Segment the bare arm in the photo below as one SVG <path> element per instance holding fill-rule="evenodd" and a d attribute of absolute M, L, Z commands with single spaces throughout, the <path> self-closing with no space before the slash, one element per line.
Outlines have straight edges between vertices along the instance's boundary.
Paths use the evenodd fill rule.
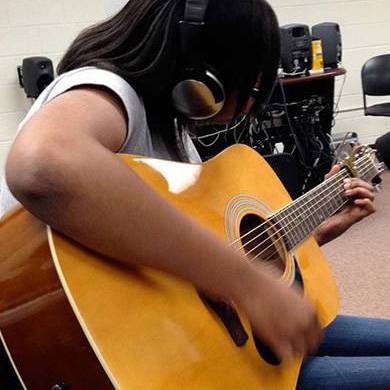
<path fill-rule="evenodd" d="M 295 352 L 306 352 L 313 349 L 318 341 L 320 332 L 314 310 L 295 293 L 229 249 L 220 239 L 180 213 L 151 189 L 112 152 L 119 148 L 125 138 L 126 118 L 120 104 L 107 92 L 91 89 L 72 90 L 55 99 L 34 116 L 20 133 L 10 153 L 6 168 L 7 180 L 11 190 L 27 209 L 51 226 L 85 245 L 126 264 L 140 264 L 154 267 L 188 280 L 207 293 L 242 305 L 257 332 L 282 358 Z M 299 332 L 298 340 L 305 340 L 297 345 L 292 341 Z M 279 321 L 281 312 L 284 316 L 284 321 Z"/>

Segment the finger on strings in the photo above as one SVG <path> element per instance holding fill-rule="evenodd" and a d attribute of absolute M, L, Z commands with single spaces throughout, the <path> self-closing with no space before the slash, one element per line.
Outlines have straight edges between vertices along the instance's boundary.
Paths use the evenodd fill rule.
<path fill-rule="evenodd" d="M 355 198 L 368 199 L 372 201 L 376 198 L 375 197 L 374 193 L 369 190 L 364 188 L 358 187 L 358 188 L 346 190 L 345 193 L 346 196 L 350 198 Z"/>
<path fill-rule="evenodd" d="M 331 169 L 325 176 L 325 178 L 328 178 L 336 174 L 341 170 L 340 165 L 334 165 L 334 167 L 333 165 Z"/>
<path fill-rule="evenodd" d="M 361 179 L 357 178 L 353 178 L 352 180 L 351 178 L 349 185 L 350 183 L 350 188 L 362 187 L 367 189 L 371 191 L 375 191 L 374 190 L 373 186 L 369 183 Z"/>

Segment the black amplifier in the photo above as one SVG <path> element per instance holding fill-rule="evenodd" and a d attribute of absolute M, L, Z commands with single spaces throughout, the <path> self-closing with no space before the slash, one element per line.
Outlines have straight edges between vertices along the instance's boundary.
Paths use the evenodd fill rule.
<path fill-rule="evenodd" d="M 325 68 L 336 68 L 342 59 L 342 44 L 340 28 L 337 23 L 329 22 L 325 22 L 327 23 L 322 23 L 312 26 L 312 33 L 313 39 L 317 38 L 321 40 L 323 53 L 323 60 Z"/>
<path fill-rule="evenodd" d="M 281 63 L 284 73 L 293 75 L 297 73 L 303 73 L 311 70 L 312 66 L 312 39 L 309 26 L 302 24 L 289 24 L 280 27 L 281 41 Z"/>

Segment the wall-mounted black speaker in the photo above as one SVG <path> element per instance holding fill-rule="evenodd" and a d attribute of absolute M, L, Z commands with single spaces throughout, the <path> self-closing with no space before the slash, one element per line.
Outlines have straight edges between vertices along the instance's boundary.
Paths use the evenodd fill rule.
<path fill-rule="evenodd" d="M 313 38 L 317 38 L 321 40 L 322 44 L 323 56 L 324 68 L 336 68 L 342 59 L 342 42 L 340 28 L 337 23 L 329 22 L 314 25 L 312 28 L 312 34 Z"/>
<path fill-rule="evenodd" d="M 312 66 L 312 41 L 309 26 L 302 24 L 289 24 L 280 27 L 281 43 L 281 64 L 284 72 L 292 74 L 295 73 L 299 73 L 311 70 Z"/>
<path fill-rule="evenodd" d="M 37 98 L 44 89 L 53 81 L 54 77 L 54 71 L 52 62 L 49 58 L 43 57 L 30 57 L 23 60 L 22 66 L 18 67 L 18 71 L 20 84 L 24 89 L 27 97 L 32 98 Z"/>

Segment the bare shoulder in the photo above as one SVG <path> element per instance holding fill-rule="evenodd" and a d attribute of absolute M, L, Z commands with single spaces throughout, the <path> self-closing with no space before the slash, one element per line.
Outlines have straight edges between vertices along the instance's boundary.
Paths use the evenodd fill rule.
<path fill-rule="evenodd" d="M 28 129 L 34 127 L 34 136 L 55 137 L 79 137 L 85 135 L 89 136 L 103 144 L 106 147 L 113 151 L 118 150 L 124 141 L 127 133 L 127 116 L 126 111 L 119 97 L 109 90 L 105 88 L 92 86 L 81 86 L 68 91 L 60 95 L 48 103 L 38 111 L 25 126 L 22 132 L 29 133 Z"/>

